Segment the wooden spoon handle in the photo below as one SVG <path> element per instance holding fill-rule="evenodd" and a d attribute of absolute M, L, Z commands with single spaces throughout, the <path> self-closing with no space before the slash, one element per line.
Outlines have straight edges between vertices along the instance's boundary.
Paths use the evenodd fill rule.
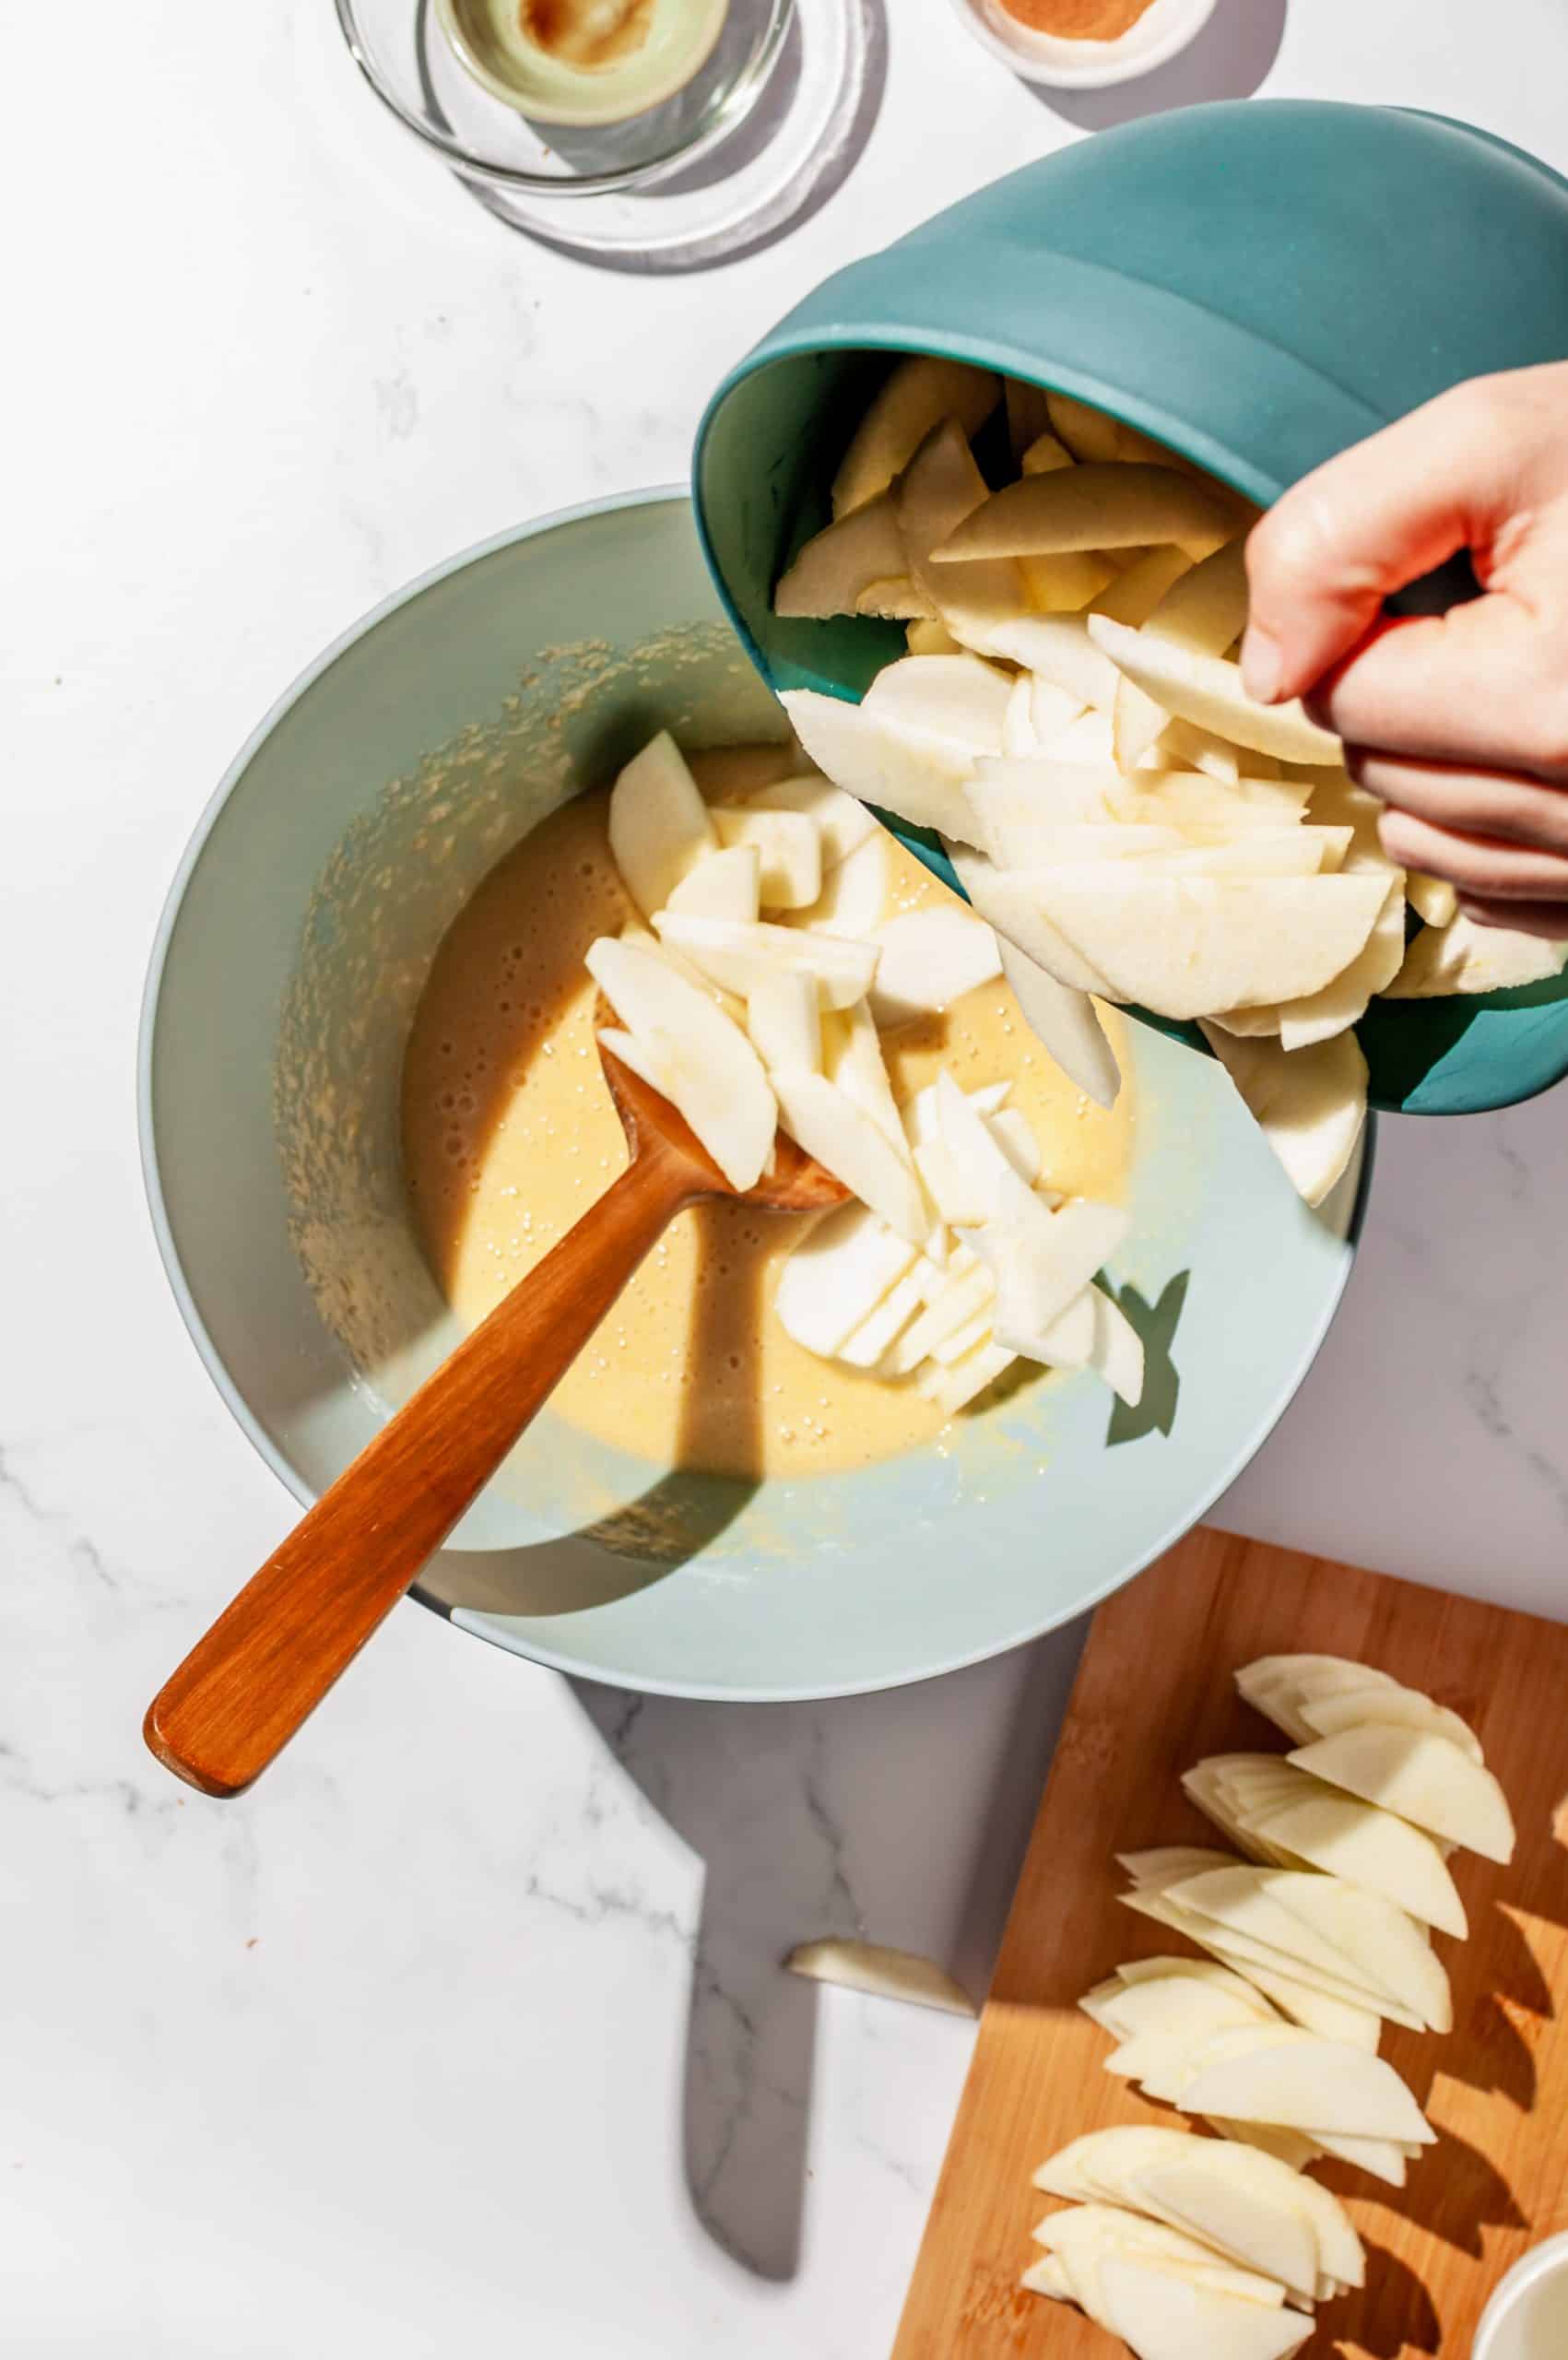
<path fill-rule="evenodd" d="M 152 1703 L 143 1729 L 148 1747 L 168 1768 L 206 1793 L 226 1798 L 246 1788 L 294 1734 L 434 1553 L 550 1393 L 675 1213 L 700 1186 L 691 1163 L 655 1137 L 605 1195 L 389 1422 L 308 1513 L 185 1658 Z"/>

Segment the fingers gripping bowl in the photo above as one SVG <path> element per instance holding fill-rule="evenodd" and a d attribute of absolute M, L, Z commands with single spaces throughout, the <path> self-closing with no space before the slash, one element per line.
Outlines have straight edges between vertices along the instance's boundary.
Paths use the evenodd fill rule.
<path fill-rule="evenodd" d="M 732 615 L 774 687 L 856 699 L 905 647 L 901 621 L 773 610 L 774 586 L 804 542 L 829 517 L 833 478 L 893 354 L 920 351 L 1087 401 L 1251 502 L 1266 504 L 1321 461 L 1464 377 L 1555 358 L 1561 348 L 1568 188 L 1541 164 L 1477 131 L 1411 112 L 1305 103 L 1194 108 L 1058 151 L 828 281 L 762 342 L 714 397 L 700 437 L 695 481 L 701 526 Z M 1462 1113 L 1527 1098 L 1568 1071 L 1568 985 L 1555 976 L 1464 998 L 1375 999 L 1357 1028 L 1374 1104 L 1408 1112 Z M 946 858 L 934 835 L 894 819 L 894 828 L 940 870 Z"/>
<path fill-rule="evenodd" d="M 411 1020 L 443 933 L 494 864 L 578 790 L 601 785 L 662 726 L 690 749 L 781 734 L 780 714 L 722 617 L 683 497 L 652 495 L 551 520 L 471 553 L 397 597 L 323 658 L 270 715 L 221 786 L 175 881 L 150 975 L 142 1043 L 143 1146 L 158 1233 L 179 1302 L 211 1375 L 255 1445 L 301 1501 L 333 1480 L 458 1333 L 420 1253 L 398 1165 L 398 1083 Z M 956 1423 L 941 1447 L 840 1472 L 759 1484 L 674 1474 L 548 1411 L 424 1577 L 423 1600 L 517 1654 L 633 1688 L 757 1699 L 846 1693 L 921 1678 L 997 1651 L 1063 1620 L 1114 1587 L 1186 1528 L 1256 1450 L 1308 1366 L 1347 1278 L 1359 1190 L 1354 1171 L 1317 1215 L 1302 1207 L 1213 1065 L 1140 1028 L 1126 1056 L 1137 1132 L 1126 1192 L 1131 1231 L 1110 1272 L 1125 1309 L 1142 1322 L 1152 1379 L 1138 1418 L 1116 1411 L 1092 1375 L 1045 1378 Z"/>

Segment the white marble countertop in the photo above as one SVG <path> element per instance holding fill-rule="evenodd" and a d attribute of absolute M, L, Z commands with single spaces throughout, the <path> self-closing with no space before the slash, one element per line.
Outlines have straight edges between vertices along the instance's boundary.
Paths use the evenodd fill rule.
<path fill-rule="evenodd" d="M 339 47 L 326 0 L 242 10 L 150 0 L 134 10 L 30 9 L 8 30 L 13 104 L 4 146 L 14 334 L 6 377 L 7 817 L 0 892 L 6 1107 L 3 1198 L 7 1350 L 0 1360 L 0 2343 L 22 2360 L 426 2360 L 426 2355 L 860 2360 L 887 2347 L 970 2049 L 961 2024 L 795 1984 L 775 1964 L 794 1938 L 839 1925 L 936 1953 L 983 1985 L 1080 1634 L 915 1692 L 795 1710 L 700 1707 L 572 1688 L 405 1607 L 302 1741 L 248 1800 L 207 1806 L 155 1768 L 137 1735 L 142 1704 L 198 1626 L 284 1530 L 291 1508 L 211 1391 L 161 1280 L 136 1165 L 132 1056 L 142 970 L 166 881 L 213 783 L 258 714 L 326 639 L 411 573 L 528 513 L 682 473 L 701 395 L 771 319 L 828 270 L 1004 168 L 1155 100 L 1264 91 L 1402 100 L 1467 115 L 1565 165 L 1562 0 L 1497 0 L 1481 19 L 1469 1 L 1228 0 L 1200 53 L 1143 89 L 1049 104 L 1016 85 L 962 34 L 948 0 L 891 0 L 885 98 L 866 154 L 832 200 L 794 238 L 707 277 L 611 276 L 540 250 L 487 216 L 373 109 Z M 1220 1513 L 1237 1527 L 1550 1612 L 1568 1609 L 1568 1442 L 1560 1430 L 1567 1308 L 1568 1101 L 1459 1126 L 1385 1124 L 1365 1249 L 1342 1315 L 1296 1406 Z"/>

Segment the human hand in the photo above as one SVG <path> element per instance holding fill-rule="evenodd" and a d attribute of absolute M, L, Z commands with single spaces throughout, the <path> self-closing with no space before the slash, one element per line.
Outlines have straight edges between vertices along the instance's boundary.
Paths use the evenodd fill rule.
<path fill-rule="evenodd" d="M 1350 774 L 1389 807 L 1379 822 L 1385 850 L 1402 866 L 1453 880 L 1466 914 L 1481 923 L 1568 939 L 1568 362 L 1480 378 L 1453 389 L 1303 478 L 1256 525 L 1246 546 L 1251 612 L 1241 657 L 1248 690 L 1267 702 L 1304 694 L 1313 715 L 1344 738 Z M 1438 618 L 1389 619 L 1381 613 L 1384 597 L 1466 549 L 1485 595 Z"/>

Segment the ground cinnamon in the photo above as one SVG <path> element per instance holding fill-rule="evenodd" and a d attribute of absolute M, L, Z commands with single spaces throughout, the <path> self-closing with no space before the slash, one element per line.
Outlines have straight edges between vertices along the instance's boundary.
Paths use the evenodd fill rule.
<path fill-rule="evenodd" d="M 1125 34 L 1146 12 L 1152 0 L 1002 0 L 1003 8 L 1017 21 L 1034 31 L 1067 39 L 1110 41 Z"/>

